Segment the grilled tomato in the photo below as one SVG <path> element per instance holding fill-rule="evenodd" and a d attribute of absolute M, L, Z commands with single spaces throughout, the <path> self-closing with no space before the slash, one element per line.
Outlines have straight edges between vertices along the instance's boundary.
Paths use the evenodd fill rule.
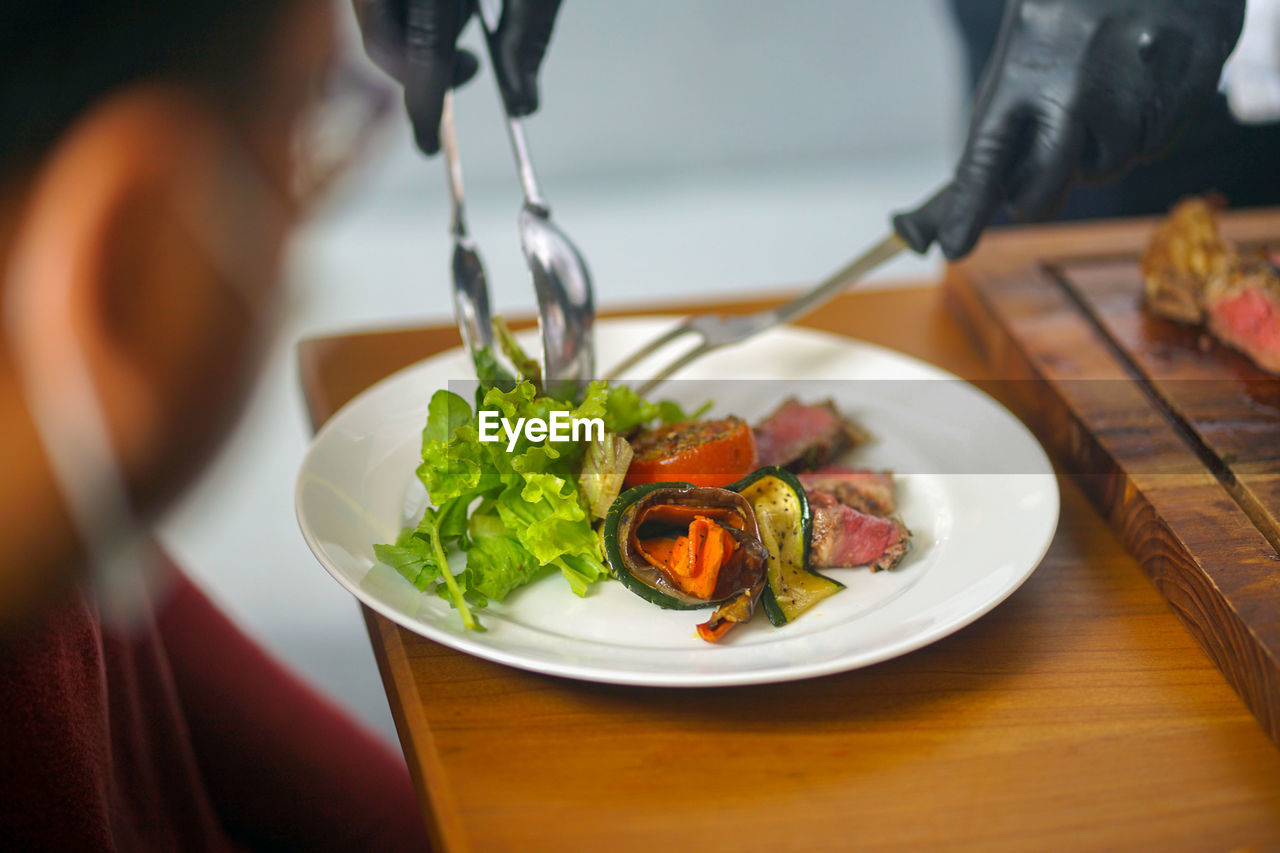
<path fill-rule="evenodd" d="M 632 440 L 634 455 L 626 474 L 624 488 L 655 482 L 678 482 L 707 487 L 723 487 L 734 483 L 758 467 L 758 452 L 751 427 L 741 418 L 730 417 L 718 420 L 695 420 L 643 431 Z"/>

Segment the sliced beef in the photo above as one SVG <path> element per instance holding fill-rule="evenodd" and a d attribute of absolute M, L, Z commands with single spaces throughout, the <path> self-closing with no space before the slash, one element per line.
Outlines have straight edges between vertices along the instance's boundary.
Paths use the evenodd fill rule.
<path fill-rule="evenodd" d="M 1212 336 L 1248 355 L 1261 369 L 1280 374 L 1280 278 L 1265 257 L 1243 257 L 1219 232 L 1215 214 L 1221 205 L 1204 199 L 1189 199 L 1176 206 L 1168 219 L 1158 227 L 1142 259 L 1147 308 L 1165 318 L 1186 323 L 1206 323 Z"/>
<path fill-rule="evenodd" d="M 1220 236 L 1216 218 L 1217 204 L 1198 197 L 1178 203 L 1169 218 L 1158 227 L 1141 260 L 1147 305 L 1154 312 L 1169 319 L 1186 323 L 1200 323 L 1204 317 L 1204 292 L 1210 281 L 1231 275 L 1239 263 L 1234 247 Z"/>
<path fill-rule="evenodd" d="M 793 397 L 784 401 L 777 409 L 754 428 L 761 466 L 777 465 L 793 471 L 811 471 L 819 468 L 854 446 L 868 440 L 866 432 L 840 414 L 830 400 L 811 405 L 803 404 Z"/>
<path fill-rule="evenodd" d="M 832 494 L 819 490 L 807 490 L 813 519 L 813 535 L 811 549 L 811 563 L 815 568 L 869 566 L 873 571 L 894 568 L 910 550 L 910 532 L 897 518 L 881 518 L 858 511 L 839 502 Z"/>
<path fill-rule="evenodd" d="M 823 491 L 834 497 L 838 502 L 859 512 L 878 517 L 887 517 L 897 512 L 893 478 L 891 474 L 880 472 L 836 466 L 826 466 L 812 473 L 799 474 L 799 478 L 807 491 Z"/>
<path fill-rule="evenodd" d="M 1280 279 L 1267 263 L 1256 263 L 1232 276 L 1210 281 L 1205 296 L 1208 328 L 1215 337 L 1246 354 L 1262 369 L 1280 374 Z"/>

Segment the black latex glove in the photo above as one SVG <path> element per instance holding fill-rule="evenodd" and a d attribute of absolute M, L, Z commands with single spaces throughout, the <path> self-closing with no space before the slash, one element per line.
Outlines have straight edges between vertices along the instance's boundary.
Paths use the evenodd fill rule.
<path fill-rule="evenodd" d="M 479 64 L 473 54 L 455 47 L 458 36 L 476 10 L 475 0 L 352 0 L 368 55 L 384 70 L 403 85 L 406 105 L 420 150 L 430 155 L 439 151 L 439 126 L 444 94 L 449 88 L 463 84 L 475 74 Z M 539 102 L 537 75 L 547 47 L 561 0 L 505 0 L 500 23 L 490 43 L 496 63 L 495 71 L 503 97 L 510 112 L 521 117 L 537 110 Z"/>
<path fill-rule="evenodd" d="M 894 217 L 895 230 L 919 253 L 935 241 L 952 260 L 968 255 L 998 206 L 1004 202 L 1017 219 L 1042 219 L 1054 213 L 1075 181 L 1103 181 L 1117 177 L 1134 164 L 1158 156 L 1195 108 L 1215 92 L 1223 65 L 1238 38 L 1243 19 L 1245 0 L 1009 0 L 996 50 L 984 74 L 975 103 L 967 143 L 951 183 L 917 210 Z"/>

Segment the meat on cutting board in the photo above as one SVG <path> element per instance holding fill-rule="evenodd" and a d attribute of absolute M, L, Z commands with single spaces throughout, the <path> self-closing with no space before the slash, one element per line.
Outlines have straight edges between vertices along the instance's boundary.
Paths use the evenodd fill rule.
<path fill-rule="evenodd" d="M 1259 264 L 1252 269 L 1227 277 L 1212 280 L 1207 288 L 1205 303 L 1209 330 L 1217 338 L 1248 355 L 1259 367 L 1274 373 L 1280 373 L 1280 278 L 1267 266 Z"/>
<path fill-rule="evenodd" d="M 1177 204 L 1168 220 L 1158 227 L 1142 259 L 1147 308 L 1159 315 L 1183 323 L 1204 323 L 1215 338 L 1243 352 L 1264 370 L 1280 374 L 1280 276 L 1264 258 L 1242 258 L 1234 246 L 1219 235 L 1215 206 L 1204 199 L 1190 199 Z"/>
<path fill-rule="evenodd" d="M 1216 218 L 1216 206 L 1203 198 L 1190 198 L 1179 203 L 1164 222 L 1158 227 L 1141 259 L 1147 305 L 1154 312 L 1169 319 L 1186 323 L 1200 323 L 1204 318 L 1203 297 L 1207 284 L 1212 279 L 1231 274 L 1237 266 L 1238 259 L 1234 248 L 1221 237 Z"/>

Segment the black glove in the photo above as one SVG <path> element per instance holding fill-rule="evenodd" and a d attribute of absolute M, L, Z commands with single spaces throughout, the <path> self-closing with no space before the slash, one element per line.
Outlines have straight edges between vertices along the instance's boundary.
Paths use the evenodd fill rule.
<path fill-rule="evenodd" d="M 1243 20 L 1245 0 L 1009 0 L 996 50 L 984 74 L 975 103 L 967 142 L 952 182 L 920 208 L 894 217 L 895 230 L 919 253 L 936 240 L 947 257 L 954 260 L 969 253 L 999 204 L 1006 203 L 1018 219 L 1043 219 L 1054 212 L 1076 180 L 1101 181 L 1117 177 L 1135 163 L 1158 156 L 1197 106 L 1215 92 L 1223 65 L 1239 36 Z"/>
<path fill-rule="evenodd" d="M 448 88 L 461 85 L 475 75 L 479 63 L 471 53 L 456 48 L 457 37 L 475 11 L 475 0 L 352 0 L 368 55 L 384 70 L 403 85 L 406 105 L 420 150 L 430 155 L 439 151 L 439 126 L 444 94 Z M 520 117 L 538 110 L 537 75 L 549 41 L 561 0 L 504 0 L 500 22 L 490 42 L 500 89 L 509 112 Z"/>

